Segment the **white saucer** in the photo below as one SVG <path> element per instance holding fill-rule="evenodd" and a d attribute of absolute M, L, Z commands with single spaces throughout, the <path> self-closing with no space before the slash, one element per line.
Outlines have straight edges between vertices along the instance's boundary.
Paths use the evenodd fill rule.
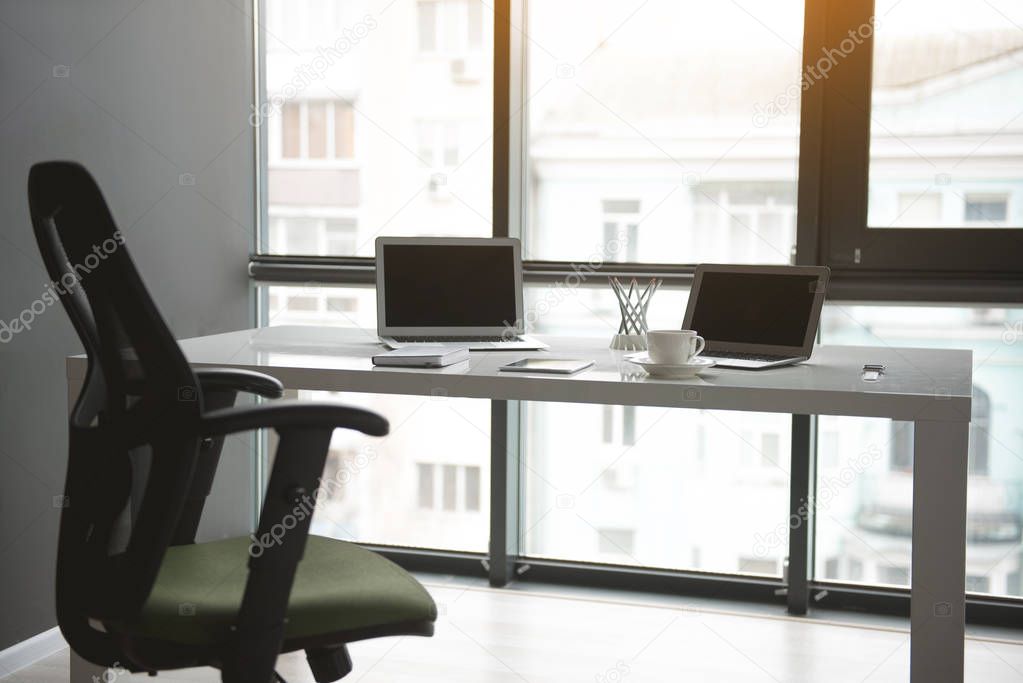
<path fill-rule="evenodd" d="M 717 362 L 708 358 L 697 357 L 685 364 L 666 364 L 656 363 L 651 360 L 646 352 L 625 355 L 625 359 L 640 366 L 653 377 L 671 379 L 681 379 L 695 376 L 701 371 L 714 366 Z"/>

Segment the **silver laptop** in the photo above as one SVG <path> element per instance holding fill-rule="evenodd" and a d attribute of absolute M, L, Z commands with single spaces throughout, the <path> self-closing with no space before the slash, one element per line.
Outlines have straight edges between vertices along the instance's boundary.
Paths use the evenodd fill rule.
<path fill-rule="evenodd" d="M 383 343 L 394 350 L 412 344 L 441 344 L 467 347 L 471 350 L 542 350 L 546 345 L 524 334 L 522 272 L 519 240 L 510 238 L 421 238 L 381 237 L 376 240 L 376 266 L 378 333 Z"/>
<path fill-rule="evenodd" d="M 695 330 L 707 341 L 703 357 L 715 359 L 718 366 L 748 369 L 762 369 L 794 364 L 811 358 L 830 272 L 828 267 L 748 266 L 701 264 L 696 270 L 682 328 Z"/>

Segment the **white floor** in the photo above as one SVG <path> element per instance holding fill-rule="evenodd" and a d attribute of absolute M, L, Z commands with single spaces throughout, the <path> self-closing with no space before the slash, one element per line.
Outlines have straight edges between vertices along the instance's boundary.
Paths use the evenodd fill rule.
<path fill-rule="evenodd" d="M 616 592 L 519 586 L 513 589 L 494 590 L 477 581 L 422 577 L 439 605 L 441 613 L 435 638 L 394 638 L 351 645 L 355 669 L 346 682 L 545 683 L 585 682 L 614 683 L 685 681 L 874 682 L 908 680 L 909 640 L 904 620 L 837 616 L 842 622 L 818 615 L 811 619 L 786 617 L 778 606 L 746 607 L 729 603 L 652 597 Z M 966 645 L 966 680 L 980 683 L 1023 682 L 1023 631 L 972 630 Z M 69 657 L 66 650 L 1 680 L 19 683 L 66 683 Z M 278 669 L 290 683 L 313 681 L 300 652 L 281 658 Z M 157 680 L 198 682 L 219 680 L 216 670 L 195 669 L 163 673 Z M 113 680 L 145 679 L 124 675 Z"/>

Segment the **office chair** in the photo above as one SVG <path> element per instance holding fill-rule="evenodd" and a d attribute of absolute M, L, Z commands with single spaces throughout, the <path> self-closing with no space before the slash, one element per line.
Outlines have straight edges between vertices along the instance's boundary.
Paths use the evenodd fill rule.
<path fill-rule="evenodd" d="M 346 644 L 363 639 L 399 635 L 432 635 L 437 612 L 430 595 L 412 576 L 383 557 L 353 544 L 308 534 L 317 488 L 334 428 L 345 428 L 380 437 L 388 433 L 388 421 L 373 412 L 332 403 L 279 401 L 234 408 L 239 391 L 275 399 L 283 393 L 279 381 L 266 375 L 233 369 L 191 369 L 146 290 L 96 183 L 83 167 L 70 161 L 35 164 L 29 175 L 29 200 L 34 231 L 45 265 L 88 356 L 88 375 L 69 416 L 69 455 L 57 559 L 57 619 L 63 635 L 76 654 L 97 665 L 148 673 L 194 666 L 216 666 L 227 683 L 268 683 L 281 678 L 273 671 L 278 653 L 304 650 L 316 681 L 337 681 L 353 669 Z M 210 542 L 193 542 L 226 434 L 273 427 L 280 439 L 255 535 Z M 125 543 L 116 539 L 119 521 L 128 506 L 133 514 Z"/>

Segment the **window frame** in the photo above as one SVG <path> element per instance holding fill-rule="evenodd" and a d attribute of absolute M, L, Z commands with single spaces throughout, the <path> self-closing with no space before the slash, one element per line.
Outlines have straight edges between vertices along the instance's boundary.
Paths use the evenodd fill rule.
<path fill-rule="evenodd" d="M 828 265 L 833 269 L 828 300 L 843 300 L 1001 304 L 1023 302 L 1023 271 L 1014 255 L 1023 252 L 1023 228 L 867 228 L 867 204 L 869 162 L 872 37 L 866 37 L 863 45 L 834 67 L 828 77 L 803 92 L 801 102 L 795 265 Z M 523 236 L 528 215 L 527 164 L 526 65 L 526 0 L 501 0 L 495 4 L 493 123 L 493 237 Z M 324 282 L 343 283 L 356 281 L 374 263 L 371 257 L 336 257 L 328 262 L 306 255 L 267 258 L 265 232 L 252 257 L 252 271 L 270 279 L 307 282 L 312 264 Z M 873 0 L 825 0 L 805 3 L 803 55 L 814 55 L 847 35 L 845 27 L 861 25 L 873 12 Z M 597 275 L 659 276 L 676 285 L 689 285 L 696 264 L 613 261 L 594 266 Z M 553 282 L 572 273 L 572 261 L 524 260 L 524 282 Z M 311 163 L 358 168 L 358 149 L 354 159 L 316 159 Z M 266 198 L 265 180 L 259 179 L 260 196 Z M 283 163 L 307 164 L 311 161 L 286 159 Z M 855 263 L 855 249 L 860 248 L 860 263 Z M 265 54 L 257 56 L 265 70 Z M 264 97 L 263 88 L 257 87 L 257 97 Z M 804 67 L 814 66 L 805 58 Z"/>
<path fill-rule="evenodd" d="M 873 33 L 863 38 L 863 45 L 845 56 L 824 79 L 804 93 L 802 136 L 813 136 L 807 142 L 818 152 L 812 158 L 800 159 L 800 184 L 808 178 L 815 187 L 815 197 L 801 195 L 799 210 L 808 232 L 814 222 L 819 231 L 816 249 L 805 249 L 796 241 L 802 257 L 831 267 L 834 280 L 856 274 L 900 275 L 921 280 L 937 275 L 954 281 L 967 292 L 976 280 L 1003 280 L 1015 286 L 1018 294 L 1023 274 L 1018 255 L 1023 252 L 1023 228 L 941 228 L 932 226 L 871 228 L 868 223 L 868 197 L 870 164 L 873 49 Z M 817 54 L 827 46 L 840 44 L 851 28 L 873 23 L 875 0 L 828 0 L 819 3 L 807 2 L 807 24 L 813 26 L 814 38 L 804 43 L 804 55 Z"/>
<path fill-rule="evenodd" d="M 832 275 L 828 301 L 1018 304 L 1023 298 L 1023 269 L 1009 255 L 1023 253 L 1023 229 L 867 228 L 872 40 L 866 40 L 868 49 L 859 49 L 830 72 L 829 78 L 802 92 L 794 265 L 831 265 Z M 367 545 L 409 569 L 489 577 L 495 586 L 518 574 L 521 579 L 719 597 L 782 604 L 787 600 L 778 590 L 822 591 L 813 598 L 820 607 L 909 615 L 909 589 L 875 585 L 852 585 L 811 576 L 787 584 L 775 578 L 548 560 L 518 555 L 516 538 L 522 497 L 515 456 L 521 441 L 520 407 L 512 402 L 494 401 L 492 408 L 492 434 L 490 498 L 491 552 L 487 554 Z M 526 75 L 526 0 L 494 0 L 493 174 L 492 237 L 522 237 L 528 217 Z M 266 170 L 268 125 L 255 126 L 257 233 L 248 271 L 255 284 L 321 284 L 372 285 L 375 281 L 374 258 L 265 254 L 268 237 Z M 805 59 L 845 36 L 842 27 L 857 26 L 873 12 L 874 0 L 805 0 L 803 54 Z M 593 265 L 595 283 L 606 275 L 662 277 L 666 286 L 689 286 L 696 264 L 609 262 Z M 967 601 L 967 622 L 1018 626 L 1023 620 L 1023 598 L 969 594 Z M 574 271 L 571 261 L 524 260 L 523 280 L 530 284 L 559 282 Z M 254 0 L 255 68 L 254 97 L 257 108 L 265 100 L 266 55 L 259 17 L 265 16 L 265 0 Z M 818 456 L 815 420 L 808 435 L 811 470 Z M 446 56 L 438 42 L 437 49 L 421 56 Z M 859 264 L 850 256 L 857 245 L 862 249 Z M 815 538 L 809 534 L 810 568 Z M 793 453 L 801 447 L 793 433 Z"/>

